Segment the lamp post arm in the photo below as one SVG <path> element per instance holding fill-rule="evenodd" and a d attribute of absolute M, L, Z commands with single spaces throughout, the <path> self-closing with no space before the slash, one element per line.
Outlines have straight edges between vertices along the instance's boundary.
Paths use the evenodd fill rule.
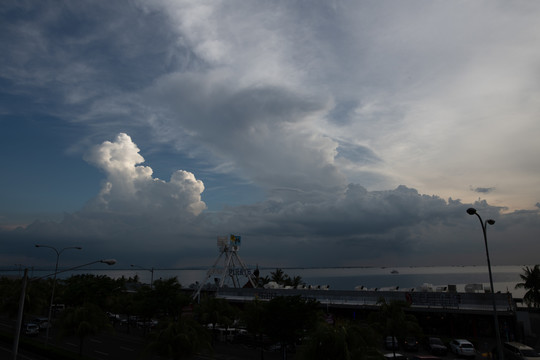
<path fill-rule="evenodd" d="M 151 274 L 150 287 L 153 288 L 154 270 L 155 270 L 154 267 L 150 268 L 151 269 L 145 268 L 144 267 L 134 264 L 129 265 L 132 267 L 139 268 L 139 269 L 149 271 Z"/>
<path fill-rule="evenodd" d="M 33 278 L 32 281 L 33 281 L 49 277 L 50 276 L 55 276 L 58 274 L 78 269 L 87 266 L 98 263 L 104 263 L 109 265 L 113 265 L 117 262 L 116 261 L 115 259 L 107 259 L 103 260 L 99 260 L 88 263 L 59 271 L 55 272 L 55 273 L 42 276 L 37 278 Z"/>

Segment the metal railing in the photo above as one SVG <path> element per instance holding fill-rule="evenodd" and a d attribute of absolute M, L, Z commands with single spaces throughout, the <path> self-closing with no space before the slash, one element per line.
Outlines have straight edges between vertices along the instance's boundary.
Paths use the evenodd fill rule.
<path fill-rule="evenodd" d="M 289 289 L 281 289 L 223 288 L 218 290 L 216 296 L 221 298 L 238 301 L 250 301 L 255 299 L 266 300 L 281 296 L 301 296 L 307 299 L 314 299 L 325 305 L 376 307 L 383 298 L 387 303 L 391 301 L 406 301 L 412 309 L 444 309 L 464 311 L 482 311 L 493 312 L 492 294 L 488 293 L 437 292 L 378 291 L 370 291 L 311 290 Z M 510 293 L 495 293 L 497 312 L 513 312 L 517 308 Z"/>

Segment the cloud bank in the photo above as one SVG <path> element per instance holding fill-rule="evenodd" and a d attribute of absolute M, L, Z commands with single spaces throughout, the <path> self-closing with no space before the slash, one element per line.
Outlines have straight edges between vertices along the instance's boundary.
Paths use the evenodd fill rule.
<path fill-rule="evenodd" d="M 242 255 L 248 263 L 267 266 L 377 266 L 463 264 L 482 264 L 484 252 L 480 228 L 475 217 L 468 216 L 465 210 L 472 205 L 486 218 L 496 218 L 497 224 L 489 229 L 492 257 L 500 264 L 533 263 L 535 258 L 510 249 L 534 247 L 534 236 L 540 233 L 539 210 L 508 213 L 483 201 L 472 204 L 420 194 L 416 189 L 400 186 L 393 190 L 369 191 L 357 184 L 350 184 L 323 196 L 310 196 L 291 189 L 282 189 L 289 194 L 253 204 L 226 208 L 218 212 L 205 212 L 201 196 L 205 186 L 189 172 L 177 170 L 168 182 L 152 177 L 152 168 L 140 165 L 144 161 L 137 146 L 127 134 L 121 133 L 114 139 L 93 147 L 87 156 L 87 160 L 104 171 L 106 177 L 99 194 L 78 212 L 67 214 L 61 223 L 36 221 L 25 229 L 2 232 L 4 243 L 15 246 L 3 256 L 20 251 L 19 247 L 54 239 L 55 243 L 81 245 L 90 253 L 111 253 L 125 263 L 156 261 L 163 267 L 210 265 L 216 253 L 215 240 L 218 235 L 234 233 L 244 237 Z"/>

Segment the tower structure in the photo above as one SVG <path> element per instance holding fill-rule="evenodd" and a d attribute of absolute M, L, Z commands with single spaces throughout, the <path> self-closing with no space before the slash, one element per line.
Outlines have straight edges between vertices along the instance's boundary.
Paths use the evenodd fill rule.
<path fill-rule="evenodd" d="M 193 299 L 198 298 L 202 289 L 211 277 L 214 277 L 214 283 L 219 288 L 231 285 L 236 288 L 242 287 L 239 278 L 241 276 L 247 277 L 249 283 L 253 288 L 257 287 L 257 279 L 239 257 L 238 253 L 241 243 L 241 237 L 232 234 L 228 236 L 219 236 L 217 239 L 217 245 L 220 252 L 218 257 L 211 268 L 208 270 L 204 281 L 200 283 L 196 291 L 192 297 Z"/>

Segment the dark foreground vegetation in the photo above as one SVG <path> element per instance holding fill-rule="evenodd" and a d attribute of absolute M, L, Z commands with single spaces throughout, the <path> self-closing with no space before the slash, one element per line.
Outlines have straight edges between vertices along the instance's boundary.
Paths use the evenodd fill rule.
<path fill-rule="evenodd" d="M 361 319 L 341 318 L 334 314 L 330 314 L 314 300 L 295 296 L 277 297 L 267 301 L 257 300 L 242 304 L 233 304 L 213 296 L 213 292 L 204 292 L 198 301 L 192 301 L 193 289 L 183 288 L 176 278 L 155 281 L 151 286 L 139 282 L 137 278 L 113 278 L 84 274 L 57 281 L 55 292 L 55 304 L 52 321 L 55 337 L 69 337 L 78 339 L 78 351 L 74 353 L 51 346 L 23 334 L 19 346 L 54 359 L 83 359 L 84 348 L 92 346 L 88 339 L 100 333 L 133 332 L 143 336 L 144 350 L 137 354 L 137 359 L 184 359 L 197 358 L 203 353 L 208 359 L 217 354 L 215 349 L 223 349 L 223 344 L 248 348 L 262 360 L 272 351 L 272 358 L 295 359 L 374 360 L 383 359 L 379 349 L 385 336 L 394 336 L 400 340 L 411 336 L 422 338 L 422 331 L 415 317 L 404 310 L 408 305 L 404 302 L 385 303 L 382 299 L 378 309 Z M 48 317 L 53 279 L 42 279 L 29 282 L 26 293 L 23 322 L 27 323 L 38 317 Z M 22 280 L 3 277 L 0 281 L 0 310 L 4 318 L 14 319 L 17 314 Z M 518 285 L 530 291 L 525 299 L 531 308 L 539 305 L 540 271 L 536 268 L 524 269 L 523 283 Z M 299 277 L 291 278 L 278 269 L 265 280 L 292 285 L 302 283 Z M 0 332 L 0 341 L 10 344 L 13 340 L 13 332 Z"/>
<path fill-rule="evenodd" d="M 316 301 L 295 296 L 274 298 L 268 301 L 257 300 L 241 305 L 234 305 L 213 296 L 211 292 L 201 297 L 199 303 L 191 300 L 192 290 L 183 288 L 176 278 L 155 281 L 151 286 L 139 282 L 137 277 L 113 279 L 108 277 L 84 274 L 57 281 L 55 293 L 55 304 L 52 323 L 57 336 L 76 336 L 79 342 L 78 355 L 38 343 L 22 335 L 21 346 L 32 347 L 34 352 L 46 354 L 56 359 L 81 358 L 89 337 L 104 332 L 112 332 L 116 329 L 143 329 L 145 349 L 137 358 L 150 359 L 156 355 L 168 359 L 188 359 L 202 353 L 212 356 L 216 344 L 224 341 L 258 349 L 261 360 L 270 349 L 281 354 L 282 358 L 307 359 L 381 359 L 381 354 L 377 350 L 384 335 L 391 334 L 398 336 L 419 335 L 420 331 L 415 319 L 405 315 L 402 303 L 382 304 L 381 311 L 373 314 L 367 321 L 357 321 L 335 318 L 325 312 Z M 30 281 L 27 289 L 23 321 L 29 322 L 37 316 L 46 317 L 49 309 L 52 279 Z M 21 279 L 0 278 L 1 309 L 4 316 L 13 318 L 17 315 L 21 284 Z M 290 278 L 278 268 L 270 280 L 282 282 L 302 282 L 299 278 Z M 2 334 L 3 341 L 10 341 L 12 334 Z"/>

